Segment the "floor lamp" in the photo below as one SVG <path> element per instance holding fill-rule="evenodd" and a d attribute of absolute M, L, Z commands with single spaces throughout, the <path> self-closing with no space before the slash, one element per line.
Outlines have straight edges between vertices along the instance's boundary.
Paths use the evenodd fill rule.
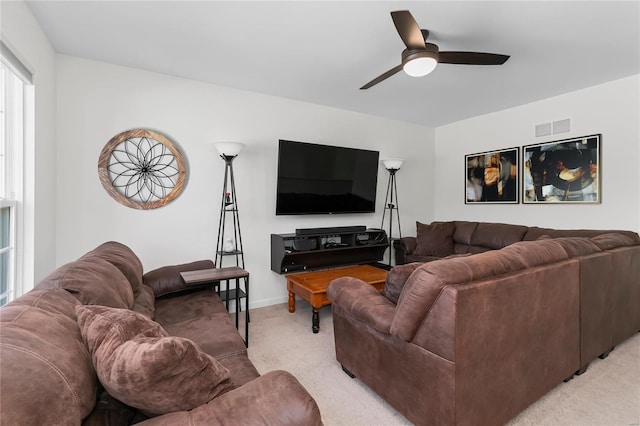
<path fill-rule="evenodd" d="M 225 166 L 224 181 L 221 200 L 219 225 L 216 251 L 215 264 L 218 268 L 222 266 L 222 260 L 224 256 L 235 256 L 236 264 L 244 269 L 244 258 L 236 192 L 235 182 L 233 170 L 233 161 L 244 147 L 244 144 L 232 142 L 223 142 L 214 144 L 220 156 L 225 162 Z M 232 241 L 224 241 L 227 213 L 231 213 L 233 220 L 233 232 L 234 236 Z"/>
<path fill-rule="evenodd" d="M 393 158 L 395 159 L 391 159 L 381 160 L 389 173 L 389 177 L 386 194 L 382 220 L 381 229 L 384 229 L 385 216 L 388 209 L 389 213 L 388 229 L 389 253 L 389 267 L 392 267 L 393 237 L 392 239 L 393 225 L 393 217 L 395 212 L 398 229 L 398 239 L 402 238 L 401 232 L 397 193 L 396 178 L 396 173 L 405 161 L 402 159 Z"/>

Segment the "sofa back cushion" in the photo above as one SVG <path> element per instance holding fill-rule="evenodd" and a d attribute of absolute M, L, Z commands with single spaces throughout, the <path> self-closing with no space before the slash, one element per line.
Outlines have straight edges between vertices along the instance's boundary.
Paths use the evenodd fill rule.
<path fill-rule="evenodd" d="M 474 233 L 479 223 L 477 222 L 459 221 L 455 221 L 455 230 L 453 238 L 454 240 L 454 244 L 458 244 L 460 245 L 467 246 L 471 245 L 471 241 Z"/>
<path fill-rule="evenodd" d="M 134 311 L 140 313 L 153 320 L 155 317 L 155 297 L 152 289 L 144 284 L 140 286 L 140 291 L 134 299 L 134 305 L 132 309 Z"/>
<path fill-rule="evenodd" d="M 497 223 L 480 222 L 472 236 L 471 242 L 471 246 L 479 246 L 491 249 L 500 249 L 514 243 L 522 240 L 528 228 L 526 226 Z"/>
<path fill-rule="evenodd" d="M 50 424 L 79 425 L 94 407 L 98 382 L 91 363 L 90 355 L 83 342 L 77 323 L 74 309 L 80 302 L 64 289 L 50 289 L 34 290 L 20 297 L 0 309 L 0 425 L 41 425 Z"/>
<path fill-rule="evenodd" d="M 133 290 L 128 280 L 116 266 L 101 258 L 94 256 L 88 256 L 62 266 L 57 269 L 39 283 L 36 287 L 40 289 L 61 288 L 66 290 L 74 296 L 83 304 L 92 305 L 92 304 L 129 309 L 133 307 L 134 301 Z"/>
<path fill-rule="evenodd" d="M 562 246 L 570 258 L 586 256 L 603 251 L 591 239 L 580 237 L 562 237 L 552 239 L 553 241 Z"/>
<path fill-rule="evenodd" d="M 444 257 L 453 254 L 453 235 L 455 231 L 455 224 L 452 222 L 434 222 L 428 225 L 416 221 L 417 235 L 416 240 L 417 244 L 414 253 L 415 255 L 428 256 L 435 256 Z"/>
<path fill-rule="evenodd" d="M 391 334 L 395 335 L 406 341 L 411 341 L 423 320 L 442 291 L 446 286 L 466 283 L 521 270 L 530 267 L 556 262 L 569 258 L 562 246 L 552 240 L 541 240 L 527 243 L 519 242 L 499 250 L 494 250 L 466 257 L 456 257 L 427 263 L 419 267 L 409 278 L 405 284 L 397 304 L 396 314 L 391 325 Z"/>
<path fill-rule="evenodd" d="M 555 238 L 568 237 L 580 237 L 589 238 L 604 234 L 608 234 L 613 233 L 623 235 L 636 242 L 640 242 L 640 237 L 636 232 L 625 230 L 604 230 L 582 229 L 560 229 L 544 228 L 532 226 L 528 228 L 527 232 L 523 237 L 523 241 L 529 241 L 536 240 L 542 236 L 545 235 Z"/>
<path fill-rule="evenodd" d="M 620 247 L 624 247 L 629 246 L 636 245 L 640 244 L 640 240 L 635 240 L 630 236 L 617 233 L 605 233 L 607 234 L 602 234 L 592 237 L 590 240 L 602 250 L 608 250 Z"/>
<path fill-rule="evenodd" d="M 129 282 L 132 288 L 134 296 L 137 296 L 141 289 L 142 284 L 143 268 L 141 261 L 133 251 L 127 246 L 121 243 L 113 241 L 109 241 L 102 244 L 90 252 L 84 255 L 82 258 L 96 256 L 107 261 L 119 269 Z"/>

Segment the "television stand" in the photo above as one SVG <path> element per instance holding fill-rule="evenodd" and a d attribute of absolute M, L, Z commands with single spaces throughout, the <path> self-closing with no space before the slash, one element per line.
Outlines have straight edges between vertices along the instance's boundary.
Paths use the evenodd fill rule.
<path fill-rule="evenodd" d="M 362 229 L 358 227 L 341 227 L 339 228 L 315 228 L 321 230 L 314 233 L 310 231 L 302 235 L 297 233 L 279 234 L 271 234 L 271 270 L 280 274 L 315 270 L 343 266 L 374 263 L 380 261 L 389 245 L 389 241 L 385 231 L 381 229 Z"/>

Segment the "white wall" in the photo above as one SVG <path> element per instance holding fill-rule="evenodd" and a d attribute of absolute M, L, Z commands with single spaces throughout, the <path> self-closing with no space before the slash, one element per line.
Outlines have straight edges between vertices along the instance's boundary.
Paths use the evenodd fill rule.
<path fill-rule="evenodd" d="M 561 228 L 591 228 L 640 230 L 640 119 L 640 76 L 636 75 L 549 99 L 436 128 L 435 171 L 435 209 L 434 220 L 468 220 L 502 222 Z M 465 205 L 465 172 L 464 155 L 586 135 L 601 133 L 602 189 L 602 203 L 594 205 Z M 535 124 L 571 118 L 571 132 L 549 137 L 535 138 Z"/>
<path fill-rule="evenodd" d="M 27 133 L 24 154 L 25 160 L 24 193 L 25 199 L 23 215 L 25 224 L 24 234 L 25 244 L 24 251 L 23 290 L 27 291 L 38 281 L 52 271 L 55 266 L 56 215 L 55 178 L 56 173 L 55 154 L 55 53 L 24 1 L 0 1 L 1 33 L 2 39 L 33 74 L 35 93 L 35 117 L 30 118 L 35 121 L 35 134 Z"/>
<path fill-rule="evenodd" d="M 248 145 L 234 163 L 246 266 L 252 277 L 252 306 L 261 306 L 286 301 L 285 278 L 270 271 L 270 234 L 293 232 L 296 228 L 353 225 L 379 227 L 388 175 L 382 166 L 379 173 L 377 210 L 376 214 L 321 216 L 275 216 L 275 192 L 278 138 L 379 150 L 381 158 L 404 157 L 407 161 L 397 176 L 403 227 L 414 234 L 414 219 L 433 212 L 433 162 L 434 130 L 430 128 L 269 96 L 66 56 L 59 55 L 57 59 L 57 178 L 57 264 L 72 260 L 106 240 L 118 240 L 128 245 L 139 255 L 146 270 L 169 264 L 214 257 L 224 166 L 213 145 L 216 141 L 236 141 Z M 109 196 L 99 182 L 97 167 L 99 153 L 110 138 L 121 132 L 133 128 L 150 128 L 164 133 L 180 147 L 188 163 L 188 182 L 182 195 L 164 207 L 149 212 L 123 207 Z"/>

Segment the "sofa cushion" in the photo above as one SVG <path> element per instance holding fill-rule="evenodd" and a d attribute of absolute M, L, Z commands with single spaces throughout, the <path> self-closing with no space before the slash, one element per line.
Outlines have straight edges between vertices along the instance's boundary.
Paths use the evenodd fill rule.
<path fill-rule="evenodd" d="M 395 304 L 397 304 L 399 298 L 405 283 L 411 274 L 424 263 L 420 262 L 410 263 L 396 266 L 391 269 L 387 275 L 386 281 L 382 293 L 386 298 Z"/>
<path fill-rule="evenodd" d="M 134 311 L 140 313 L 153 320 L 155 315 L 155 297 L 152 289 L 144 284 L 140 286 L 140 290 L 134 300 L 134 305 L 132 309 Z"/>
<path fill-rule="evenodd" d="M 522 240 L 528 229 L 526 226 L 497 223 L 480 222 L 477 227 L 471 239 L 471 245 L 484 247 L 492 249 L 499 249 Z"/>
<path fill-rule="evenodd" d="M 103 389 L 98 396 L 95 408 L 87 418 L 82 421 L 82 426 L 105 426 L 128 425 L 133 424 L 136 416 L 143 416 L 138 410 L 123 403 L 107 393 Z"/>
<path fill-rule="evenodd" d="M 211 284 L 197 285 L 186 285 L 180 275 L 180 272 L 215 268 L 214 263 L 210 260 L 201 260 L 184 264 L 166 266 L 156 269 L 144 274 L 143 279 L 144 284 L 148 285 L 153 290 L 155 297 L 160 297 L 169 294 L 201 288 Z"/>
<path fill-rule="evenodd" d="M 523 238 L 524 241 L 536 240 L 542 235 L 548 235 L 553 238 L 568 237 L 582 237 L 589 238 L 604 234 L 619 234 L 627 237 L 636 242 L 640 242 L 640 237 L 635 231 L 621 230 L 606 230 L 584 229 L 561 229 L 543 228 L 532 226 L 527 231 Z"/>
<path fill-rule="evenodd" d="M 608 233 L 592 237 L 591 241 L 595 244 L 602 250 L 608 250 L 614 248 L 635 245 L 639 243 L 628 236 L 616 233 Z"/>
<path fill-rule="evenodd" d="M 118 268 L 128 280 L 133 290 L 134 296 L 137 296 L 140 291 L 142 283 L 143 267 L 141 261 L 133 251 L 127 246 L 121 243 L 113 241 L 109 241 L 102 244 L 90 252 L 84 255 L 83 257 L 97 256 L 109 262 Z"/>
<path fill-rule="evenodd" d="M 37 289 L 62 288 L 73 294 L 83 305 L 100 305 L 118 308 L 132 308 L 134 303 L 133 290 L 128 280 L 117 267 L 105 260 L 97 257 L 86 257 L 62 266 L 57 269 L 39 283 L 36 287 Z"/>
<path fill-rule="evenodd" d="M 417 235 L 416 239 L 417 245 L 414 254 L 425 256 L 438 256 L 443 257 L 453 254 L 453 235 L 455 231 L 455 224 L 452 222 L 434 222 L 428 225 L 416 221 Z"/>
<path fill-rule="evenodd" d="M 570 237 L 552 238 L 548 236 L 541 236 L 539 240 L 549 239 L 562 246 L 570 258 L 573 258 L 581 256 L 585 256 L 602 251 L 594 242 L 587 238 L 579 237 Z"/>
<path fill-rule="evenodd" d="M 545 239 L 531 242 L 516 242 L 500 250 L 500 252 L 513 257 L 518 256 L 521 263 L 527 268 L 548 264 L 569 258 L 568 254 L 562 245 L 558 243 L 555 239 Z"/>
<path fill-rule="evenodd" d="M 249 381 L 259 377 L 259 374 L 247 357 L 247 351 L 244 341 L 233 324 L 225 305 L 214 291 L 199 291 L 174 294 L 156 300 L 156 314 L 155 319 L 170 335 L 187 338 L 195 342 L 202 351 L 212 356 L 222 364 L 229 369 L 232 386 L 241 386 Z"/>
<path fill-rule="evenodd" d="M 2 307 L 0 313 L 0 425 L 48 425 L 53 424 L 68 425 L 79 424 L 94 408 L 98 383 L 87 348 L 84 343 L 76 322 L 75 308 L 80 302 L 69 293 L 61 288 L 33 290 Z"/>
<path fill-rule="evenodd" d="M 405 264 L 410 263 L 424 263 L 442 259 L 444 257 L 438 256 L 428 256 L 411 254 L 407 254 L 405 257 Z"/>
<path fill-rule="evenodd" d="M 203 352 L 190 340 L 178 337 L 170 337 L 160 325 L 133 311 L 97 306 L 77 306 L 76 310 L 78 323 L 100 381 L 109 394 L 126 404 L 152 414 L 162 414 L 175 411 L 192 409 L 207 402 L 228 388 L 229 371 L 213 358 Z"/>
<path fill-rule="evenodd" d="M 477 228 L 479 223 L 477 222 L 459 221 L 455 221 L 454 243 L 470 246 L 471 245 L 471 241 L 474 233 Z"/>

